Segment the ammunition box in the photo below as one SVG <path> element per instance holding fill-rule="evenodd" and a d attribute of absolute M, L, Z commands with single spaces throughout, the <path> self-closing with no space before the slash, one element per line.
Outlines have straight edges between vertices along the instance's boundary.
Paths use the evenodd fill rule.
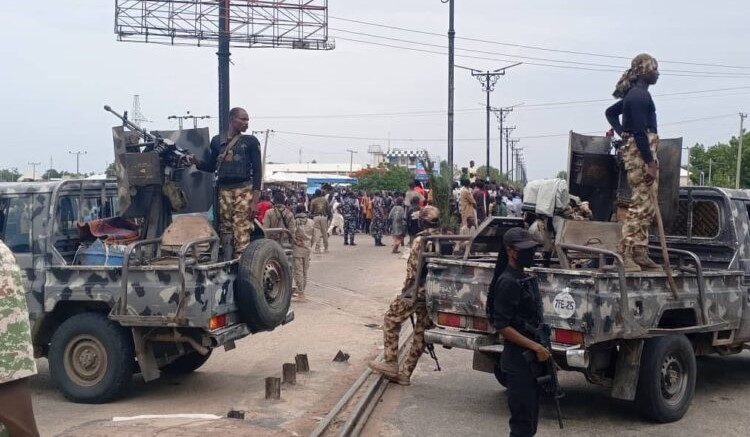
<path fill-rule="evenodd" d="M 128 153 L 124 154 L 124 161 L 128 176 L 128 181 L 130 186 L 144 186 L 148 185 L 161 184 L 163 179 L 159 157 L 156 152 L 145 152 L 143 153 Z"/>

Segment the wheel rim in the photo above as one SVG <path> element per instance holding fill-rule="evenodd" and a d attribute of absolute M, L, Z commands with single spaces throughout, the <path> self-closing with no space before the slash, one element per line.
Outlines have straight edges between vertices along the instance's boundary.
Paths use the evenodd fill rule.
<path fill-rule="evenodd" d="M 263 286 L 265 299 L 269 304 L 273 304 L 283 295 L 283 288 L 285 285 L 285 278 L 281 264 L 275 259 L 269 259 L 264 267 L 263 278 Z"/>
<path fill-rule="evenodd" d="M 107 356 L 106 351 L 102 343 L 96 337 L 86 334 L 82 334 L 77 336 L 70 341 L 66 347 L 65 352 L 64 367 L 67 374 L 76 385 L 89 387 L 98 384 L 103 378 L 106 373 L 108 366 Z"/>
<path fill-rule="evenodd" d="M 686 365 L 682 356 L 674 353 L 665 357 L 661 370 L 661 385 L 662 395 L 666 403 L 671 406 L 679 405 L 683 400 L 686 394 L 688 382 L 687 380 Z"/>

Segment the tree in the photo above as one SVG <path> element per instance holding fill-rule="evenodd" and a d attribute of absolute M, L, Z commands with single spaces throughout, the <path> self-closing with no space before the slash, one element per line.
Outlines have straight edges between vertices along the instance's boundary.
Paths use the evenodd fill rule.
<path fill-rule="evenodd" d="M 54 169 L 49 169 L 42 175 L 42 179 L 48 181 L 54 179 L 58 179 L 62 178 L 62 173 Z"/>
<path fill-rule="evenodd" d="M 503 183 L 507 181 L 507 176 L 501 173 L 497 168 L 490 166 L 490 180 L 500 183 Z M 486 166 L 481 166 L 477 168 L 477 180 L 486 181 L 486 177 L 487 173 L 486 170 Z"/>
<path fill-rule="evenodd" d="M 408 169 L 403 167 L 388 165 L 389 166 L 374 168 L 368 168 L 352 173 L 352 177 L 358 178 L 357 183 L 352 187 L 356 190 L 377 191 L 381 190 L 403 192 L 407 189 L 409 184 L 414 178 L 414 174 Z"/>
<path fill-rule="evenodd" d="M 707 148 L 701 144 L 697 144 L 689 149 L 689 163 L 690 181 L 694 184 L 700 184 L 701 172 L 704 176 L 704 184 L 721 187 L 734 188 L 735 184 L 737 156 L 739 142 L 737 137 L 732 137 L 728 143 L 718 143 Z M 750 187 L 750 134 L 745 134 L 743 139 L 742 166 L 740 177 L 740 188 Z"/>
<path fill-rule="evenodd" d="M 0 181 L 5 182 L 16 182 L 21 175 L 17 168 L 11 168 L 9 169 L 0 169 Z"/>
<path fill-rule="evenodd" d="M 455 232 L 457 227 L 457 220 L 453 214 L 452 205 L 453 196 L 452 191 L 453 175 L 446 161 L 440 162 L 440 175 L 436 175 L 433 168 L 434 164 L 428 164 L 426 169 L 428 173 L 432 200 L 434 206 L 438 208 L 440 212 L 440 226 L 445 231 Z"/>
<path fill-rule="evenodd" d="M 556 178 L 561 179 L 567 180 L 567 171 L 562 170 L 557 173 Z"/>

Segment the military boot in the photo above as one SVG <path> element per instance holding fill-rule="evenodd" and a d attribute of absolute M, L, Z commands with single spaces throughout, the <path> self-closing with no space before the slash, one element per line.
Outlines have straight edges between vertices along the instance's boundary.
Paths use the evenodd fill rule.
<path fill-rule="evenodd" d="M 409 386 L 410 384 L 410 376 L 404 373 L 397 373 L 399 374 L 394 377 L 388 376 L 389 375 L 384 375 L 388 380 L 402 386 Z"/>
<path fill-rule="evenodd" d="M 373 370 L 382 374 L 387 378 L 395 381 L 399 375 L 399 370 L 397 362 L 380 361 L 374 360 L 369 363 L 369 367 Z"/>
<path fill-rule="evenodd" d="M 642 271 L 641 266 L 637 263 L 635 261 L 633 257 L 633 252 L 631 248 L 629 248 L 624 250 L 621 254 L 623 259 L 623 265 L 625 272 L 637 272 Z"/>
<path fill-rule="evenodd" d="M 658 272 L 663 271 L 663 267 L 652 260 L 648 255 L 648 248 L 645 246 L 633 246 L 633 261 L 640 266 L 641 271 L 645 271 Z"/>
<path fill-rule="evenodd" d="M 344 245 L 349 245 L 349 239 L 345 237 L 344 240 Z"/>

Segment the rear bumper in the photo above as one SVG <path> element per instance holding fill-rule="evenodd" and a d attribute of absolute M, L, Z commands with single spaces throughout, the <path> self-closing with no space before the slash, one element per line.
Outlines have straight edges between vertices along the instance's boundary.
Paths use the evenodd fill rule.
<path fill-rule="evenodd" d="M 217 347 L 222 346 L 229 342 L 243 338 L 251 334 L 251 332 L 245 323 L 238 323 L 214 331 L 208 332 L 206 335 L 210 341 L 210 347 Z"/>
<path fill-rule="evenodd" d="M 499 334 L 483 334 L 470 332 L 458 331 L 436 328 L 425 331 L 425 341 L 429 343 L 442 345 L 446 347 L 464 349 L 487 353 L 503 353 L 503 346 Z M 558 343 L 551 343 L 552 353 L 559 356 L 561 355 L 565 358 L 565 362 L 569 367 L 583 369 L 588 368 L 588 353 L 582 345 L 566 345 Z"/>

